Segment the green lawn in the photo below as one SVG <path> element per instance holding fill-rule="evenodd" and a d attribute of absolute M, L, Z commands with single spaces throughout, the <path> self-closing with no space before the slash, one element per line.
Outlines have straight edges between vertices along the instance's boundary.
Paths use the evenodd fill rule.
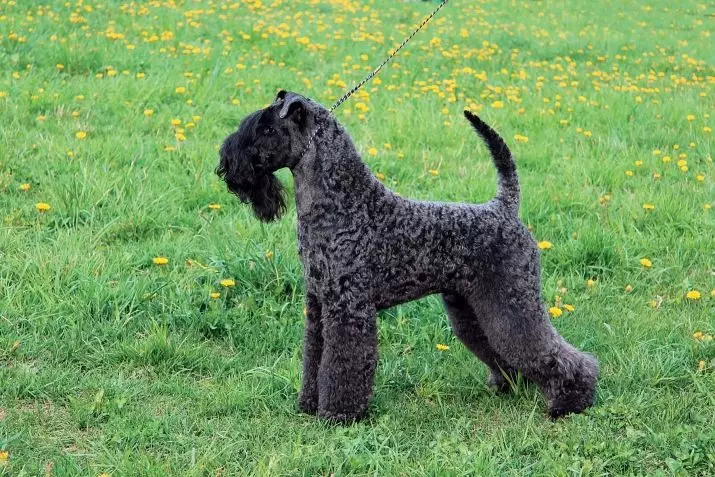
<path fill-rule="evenodd" d="M 715 59 L 712 4 L 705 1 L 451 1 L 388 67 L 337 112 L 377 177 L 405 197 L 482 203 L 495 193 L 495 173 L 485 150 L 461 116 L 461 109 L 472 108 L 504 135 L 515 153 L 523 187 L 521 217 L 546 246 L 542 253 L 544 301 L 564 311 L 553 323 L 572 344 L 599 356 L 601 373 L 596 405 L 584 414 L 553 422 L 546 417 L 545 402 L 534 386 L 520 383 L 510 396 L 493 395 L 485 386 L 486 369 L 453 337 L 439 299 L 432 297 L 380 313 L 380 361 L 369 419 L 347 427 L 332 425 L 298 412 L 304 291 L 296 245 L 294 204 L 280 223 L 262 225 L 225 188 L 214 173 L 218 147 L 244 115 L 270 102 L 278 88 L 298 91 L 328 105 L 373 68 L 438 4 L 434 2 L 383 0 L 247 0 L 235 1 L 0 0 L 0 476 L 258 475 L 715 475 L 715 172 L 713 150 Z M 289 172 L 279 176 L 292 188 Z"/>

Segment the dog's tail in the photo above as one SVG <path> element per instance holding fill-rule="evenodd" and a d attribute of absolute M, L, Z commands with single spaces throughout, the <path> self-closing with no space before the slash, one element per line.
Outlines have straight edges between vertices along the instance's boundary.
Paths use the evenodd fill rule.
<path fill-rule="evenodd" d="M 472 112 L 465 110 L 464 115 L 470 122 L 473 127 L 485 142 L 492 156 L 498 175 L 498 190 L 496 199 L 507 212 L 513 215 L 517 215 L 518 213 L 520 198 L 520 191 L 515 162 L 509 149 L 499 134 Z"/>

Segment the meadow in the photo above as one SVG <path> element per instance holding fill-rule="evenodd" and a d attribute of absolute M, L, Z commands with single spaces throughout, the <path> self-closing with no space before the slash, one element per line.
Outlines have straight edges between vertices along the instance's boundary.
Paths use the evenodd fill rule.
<path fill-rule="evenodd" d="M 143 2 L 104 0 L 0 1 L 0 476 L 318 475 L 715 475 L 715 202 L 712 129 L 714 69 L 713 5 L 703 0 L 603 1 L 452 0 L 384 71 L 336 112 L 377 177 L 405 197 L 443 201 L 483 202 L 495 194 L 495 174 L 487 153 L 460 113 L 472 108 L 506 138 L 515 154 L 522 184 L 521 216 L 542 248 L 543 296 L 556 327 L 572 344 L 597 356 L 602 366 L 596 404 L 586 414 L 549 421 L 544 400 L 532 384 L 517 382 L 511 395 L 495 395 L 485 386 L 486 370 L 453 336 L 438 296 L 384 311 L 379 316 L 380 359 L 369 419 L 349 426 L 335 426 L 298 412 L 303 312 L 302 274 L 296 247 L 294 201 L 284 220 L 260 224 L 214 175 L 220 143 L 248 113 L 269 103 L 280 88 L 300 92 L 328 105 L 371 70 L 436 7 L 436 2 L 379 0 L 158 0 Z M 292 191 L 290 173 L 278 174 Z"/>

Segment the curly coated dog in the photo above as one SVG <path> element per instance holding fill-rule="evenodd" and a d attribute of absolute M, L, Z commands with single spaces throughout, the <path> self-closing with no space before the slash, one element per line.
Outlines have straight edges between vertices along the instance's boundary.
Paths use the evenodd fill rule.
<path fill-rule="evenodd" d="M 284 189 L 273 173 L 286 166 L 293 173 L 297 212 L 299 251 L 304 268 L 307 315 L 305 326 L 302 387 L 299 399 L 300 409 L 335 421 L 351 421 L 365 416 L 372 390 L 377 358 L 376 311 L 436 293 L 441 294 L 454 332 L 467 348 L 490 368 L 489 385 L 505 391 L 518 371 L 537 384 L 547 399 L 552 418 L 582 411 L 593 403 L 598 371 L 597 359 L 572 347 L 554 330 L 541 299 L 539 254 L 533 238 L 518 218 L 520 192 L 515 163 L 503 139 L 477 116 L 465 110 L 465 116 L 487 145 L 498 173 L 497 197 L 483 204 L 437 203 L 404 199 L 389 190 L 367 169 L 347 132 L 324 107 L 298 94 L 280 91 L 272 104 L 247 116 L 222 145 L 216 173 L 224 179 L 229 190 L 251 205 L 258 219 L 270 222 L 285 213 Z"/>

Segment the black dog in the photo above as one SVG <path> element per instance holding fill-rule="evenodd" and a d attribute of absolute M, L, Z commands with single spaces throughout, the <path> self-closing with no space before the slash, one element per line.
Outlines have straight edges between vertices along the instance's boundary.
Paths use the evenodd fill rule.
<path fill-rule="evenodd" d="M 456 204 L 411 201 L 395 195 L 370 173 L 344 129 L 322 106 L 299 95 L 281 91 L 272 105 L 249 115 L 224 142 L 217 171 L 231 191 L 250 204 L 259 220 L 272 221 L 285 212 L 284 190 L 272 172 L 287 166 L 294 176 L 298 221 L 299 252 L 303 263 L 308 314 L 305 329 L 303 381 L 299 405 L 305 411 L 342 422 L 362 417 L 368 406 L 377 358 L 376 311 L 440 292 L 456 336 L 491 369 L 489 384 L 507 390 L 507 377 L 521 371 L 526 378 L 535 381 L 548 399 L 549 413 L 554 417 L 582 411 L 593 403 L 598 367 L 596 359 L 571 347 L 553 328 L 540 297 L 539 250 L 525 226 L 518 220 L 519 184 L 512 155 L 500 136 L 471 112 L 464 113 L 490 150 L 499 176 L 498 196 L 484 204 Z"/>

